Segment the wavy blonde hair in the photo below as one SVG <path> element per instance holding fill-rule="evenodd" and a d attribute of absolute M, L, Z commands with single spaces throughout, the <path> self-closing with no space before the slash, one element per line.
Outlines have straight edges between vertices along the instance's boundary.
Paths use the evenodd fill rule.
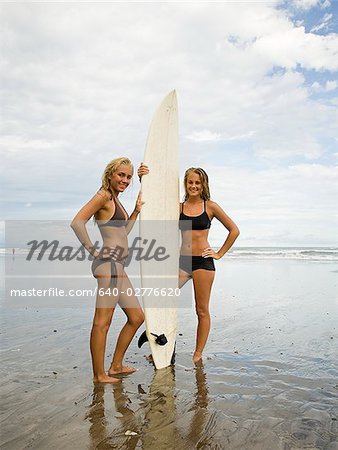
<path fill-rule="evenodd" d="M 113 196 L 113 192 L 111 188 L 111 184 L 110 179 L 111 175 L 116 172 L 118 167 L 121 165 L 126 165 L 131 167 L 134 172 L 134 168 L 129 158 L 125 157 L 120 157 L 110 161 L 107 165 L 103 173 L 102 178 L 102 184 L 100 189 L 103 189 L 107 191 Z"/>
<path fill-rule="evenodd" d="M 199 175 L 201 180 L 202 188 L 201 198 L 206 201 L 206 200 L 210 200 L 210 197 L 209 182 L 207 173 L 201 168 L 196 168 L 192 167 L 188 169 L 187 169 L 184 175 L 184 182 L 185 194 L 184 201 L 188 200 L 189 196 L 187 192 L 187 180 L 190 173 L 195 173 Z"/>

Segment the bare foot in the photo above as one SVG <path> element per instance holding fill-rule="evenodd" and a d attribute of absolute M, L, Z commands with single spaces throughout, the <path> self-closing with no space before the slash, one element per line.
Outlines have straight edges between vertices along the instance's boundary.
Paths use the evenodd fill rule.
<path fill-rule="evenodd" d="M 112 376 L 104 375 L 102 376 L 94 377 L 93 380 L 94 383 L 116 383 L 121 381 L 120 379 L 111 377 Z"/>
<path fill-rule="evenodd" d="M 193 361 L 195 364 L 201 361 L 202 359 L 202 353 L 200 352 L 195 351 L 193 357 Z"/>
<path fill-rule="evenodd" d="M 133 373 L 137 371 L 137 369 L 126 366 L 111 366 L 108 372 L 109 377 L 110 376 L 120 374 L 129 374 Z"/>

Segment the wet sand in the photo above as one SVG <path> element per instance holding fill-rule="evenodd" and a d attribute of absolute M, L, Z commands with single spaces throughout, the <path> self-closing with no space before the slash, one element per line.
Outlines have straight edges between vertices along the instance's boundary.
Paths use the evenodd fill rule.
<path fill-rule="evenodd" d="M 298 449 L 338 449 L 338 420 L 337 317 L 337 264 L 305 261 L 229 260 L 219 261 L 212 299 L 212 328 L 202 367 L 194 367 L 191 360 L 195 337 L 196 321 L 193 308 L 179 310 L 178 338 L 176 363 L 174 367 L 156 372 L 145 356 L 150 352 L 145 344 L 140 351 L 134 338 L 125 362 L 139 369 L 135 374 L 125 377 L 116 385 L 93 385 L 88 344 L 93 309 L 60 309 L 25 307 L 16 309 L 5 307 L 2 312 L 1 353 L 1 449 L 8 449 L 188 449 L 255 449 L 259 450 Z M 119 310 L 114 318 L 108 341 L 107 368 L 117 333 L 125 319 Z"/>

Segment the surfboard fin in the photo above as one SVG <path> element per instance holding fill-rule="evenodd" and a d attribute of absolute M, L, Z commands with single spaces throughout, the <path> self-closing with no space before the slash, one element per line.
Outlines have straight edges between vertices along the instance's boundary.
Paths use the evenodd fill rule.
<path fill-rule="evenodd" d="M 148 338 L 145 330 L 141 335 L 138 340 L 138 348 L 141 348 L 144 343 L 148 341 Z"/>
<path fill-rule="evenodd" d="M 157 338 L 155 340 L 155 341 L 158 345 L 162 346 L 166 345 L 168 341 L 165 335 L 164 334 L 158 335 L 152 333 L 150 334 Z M 141 335 L 138 340 L 138 348 L 141 348 L 144 343 L 148 341 L 148 338 L 145 330 Z"/>
<path fill-rule="evenodd" d="M 166 345 L 168 341 L 165 335 L 164 334 L 158 335 L 157 335 L 153 333 L 150 334 L 157 338 L 155 340 L 155 341 L 158 345 L 162 346 Z"/>

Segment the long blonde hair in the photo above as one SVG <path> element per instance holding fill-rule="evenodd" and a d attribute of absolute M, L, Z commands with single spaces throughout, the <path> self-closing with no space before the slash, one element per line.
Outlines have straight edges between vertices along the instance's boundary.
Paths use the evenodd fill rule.
<path fill-rule="evenodd" d="M 134 169 L 132 163 L 129 158 L 125 157 L 120 157 L 110 161 L 105 168 L 105 169 L 102 176 L 102 184 L 100 189 L 103 189 L 109 192 L 113 197 L 113 192 L 111 188 L 111 183 L 110 178 L 113 173 L 117 171 L 118 166 L 123 165 L 127 165 L 131 167 L 133 171 Z"/>
<path fill-rule="evenodd" d="M 207 173 L 201 168 L 196 168 L 192 167 L 188 169 L 187 169 L 184 175 L 184 182 L 185 194 L 184 201 L 188 200 L 189 196 L 187 192 L 187 181 L 189 174 L 193 172 L 199 175 L 201 180 L 202 188 L 201 198 L 206 201 L 206 200 L 210 200 L 210 197 L 209 182 Z"/>

